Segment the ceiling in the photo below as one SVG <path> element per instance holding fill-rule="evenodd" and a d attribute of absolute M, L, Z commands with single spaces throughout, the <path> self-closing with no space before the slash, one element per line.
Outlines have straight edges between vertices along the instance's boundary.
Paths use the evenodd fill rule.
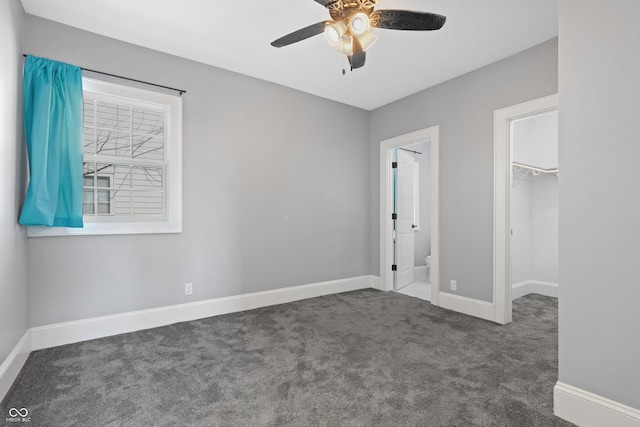
<path fill-rule="evenodd" d="M 274 49 L 269 42 L 300 28 L 329 19 L 328 11 L 313 0 L 247 0 L 241 1 L 181 0 L 21 0 L 27 13 L 124 41 L 279 84 L 367 110 L 373 109 L 509 56 L 557 36 L 558 32 L 557 0 L 379 0 L 376 9 L 402 9 L 433 12 L 447 16 L 447 22 L 440 31 L 422 32 L 373 29 L 378 41 L 367 51 L 366 65 L 362 68 L 342 74 L 343 68 L 349 68 L 346 58 L 329 45 L 322 34 L 289 46 Z"/>

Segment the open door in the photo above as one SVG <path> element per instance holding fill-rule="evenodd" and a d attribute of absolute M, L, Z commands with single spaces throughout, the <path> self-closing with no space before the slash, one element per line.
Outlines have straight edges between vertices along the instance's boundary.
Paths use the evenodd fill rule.
<path fill-rule="evenodd" d="M 395 263 L 397 267 L 395 284 L 394 289 L 400 289 L 409 284 L 414 282 L 414 247 L 415 243 L 414 228 L 414 205 L 415 201 L 414 196 L 414 166 L 415 162 L 413 157 L 409 154 L 401 150 L 397 150 L 397 159 L 395 201 L 397 219 L 395 223 Z"/>

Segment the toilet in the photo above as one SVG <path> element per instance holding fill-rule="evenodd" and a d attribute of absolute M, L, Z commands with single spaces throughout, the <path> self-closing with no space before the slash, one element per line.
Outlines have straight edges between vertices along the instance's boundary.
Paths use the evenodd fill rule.
<path fill-rule="evenodd" d="M 427 279 L 431 284 L 431 274 L 430 276 L 431 270 L 431 255 L 428 255 L 425 259 L 426 267 L 426 271 Z"/>

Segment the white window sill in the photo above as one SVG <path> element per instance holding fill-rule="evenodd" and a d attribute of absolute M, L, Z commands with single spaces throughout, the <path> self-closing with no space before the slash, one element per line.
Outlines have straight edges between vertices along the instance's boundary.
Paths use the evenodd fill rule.
<path fill-rule="evenodd" d="M 85 222 L 84 227 L 80 228 L 51 227 L 31 226 L 28 227 L 27 236 L 32 237 L 63 236 L 98 235 L 144 234 L 169 233 L 182 233 L 182 227 L 181 220 L 176 220 L 172 221 L 158 221 L 136 222 L 122 222 L 100 223 Z"/>

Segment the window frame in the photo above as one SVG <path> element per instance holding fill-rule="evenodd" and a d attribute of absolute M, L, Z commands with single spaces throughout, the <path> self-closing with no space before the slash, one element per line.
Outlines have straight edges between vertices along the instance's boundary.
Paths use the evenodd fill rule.
<path fill-rule="evenodd" d="M 166 140 L 165 201 L 165 213 L 164 218 L 130 217 L 114 220 L 112 215 L 83 216 L 84 228 L 28 226 L 28 237 L 49 236 L 93 235 L 142 234 L 169 233 L 182 233 L 182 96 L 147 90 L 130 86 L 83 77 L 83 91 L 106 95 L 137 103 L 149 104 L 168 109 L 167 125 L 165 130 Z M 86 161 L 86 155 L 82 161 Z"/>

